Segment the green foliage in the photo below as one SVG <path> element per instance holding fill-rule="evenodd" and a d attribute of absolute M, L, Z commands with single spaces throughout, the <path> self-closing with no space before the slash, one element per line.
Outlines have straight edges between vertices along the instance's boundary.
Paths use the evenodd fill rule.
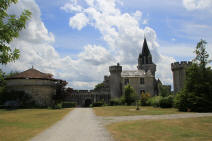
<path fill-rule="evenodd" d="M 153 96 L 155 97 L 151 97 L 147 102 L 149 104 L 154 107 L 160 107 L 160 100 L 164 97 L 160 96 Z"/>
<path fill-rule="evenodd" d="M 14 105 L 19 106 L 15 108 L 21 107 L 26 108 L 34 107 L 35 105 L 34 101 L 31 96 L 22 91 L 15 91 L 5 92 L 7 91 L 4 92 L 0 95 L 1 103 L 5 105 L 5 106 L 10 108 L 10 105 L 16 103 L 16 104 Z"/>
<path fill-rule="evenodd" d="M 65 108 L 71 108 L 76 107 L 77 103 L 76 105 L 76 102 L 63 102 L 62 107 Z"/>
<path fill-rule="evenodd" d="M 26 21 L 30 18 L 31 14 L 31 12 L 27 10 L 24 10 L 20 16 L 18 17 L 15 15 L 9 15 L 7 14 L 7 10 L 12 3 L 17 3 L 17 0 L 1 0 L 0 3 L 0 64 L 6 64 L 9 62 L 14 61 L 18 59 L 20 55 L 20 51 L 17 49 L 12 50 L 9 45 L 9 44 L 13 39 L 18 37 L 19 36 L 19 32 L 24 28 L 25 28 Z"/>
<path fill-rule="evenodd" d="M 103 88 L 104 87 L 104 83 L 100 83 L 96 85 L 94 89 L 95 90 L 99 90 Z"/>
<path fill-rule="evenodd" d="M 110 100 L 110 106 L 114 106 L 123 105 L 124 102 L 123 97 L 121 98 L 115 98 Z"/>
<path fill-rule="evenodd" d="M 134 88 L 133 90 L 133 86 L 132 88 L 128 83 L 127 87 L 126 85 L 124 91 L 125 91 L 124 96 L 124 100 L 127 105 L 132 105 L 130 104 L 135 103 L 136 99 L 139 99 L 137 97 L 137 93 L 136 95 Z"/>
<path fill-rule="evenodd" d="M 104 106 L 104 101 L 97 101 L 99 102 L 94 102 L 93 105 L 93 107 L 100 107 Z"/>
<path fill-rule="evenodd" d="M 161 98 L 159 102 L 160 107 L 163 108 L 169 108 L 173 107 L 174 96 L 170 95 L 169 96 Z"/>
<path fill-rule="evenodd" d="M 207 42 L 204 40 L 200 40 L 200 43 L 199 41 L 196 47 L 196 50 L 194 51 L 196 55 L 195 59 L 193 61 L 197 63 L 201 68 L 205 68 L 207 64 L 208 63 L 212 61 L 208 60 L 209 56 L 209 55 L 206 50 L 206 48 Z"/>
<path fill-rule="evenodd" d="M 171 92 L 168 86 L 164 86 L 166 85 L 159 84 L 158 87 L 159 91 L 159 95 L 165 97 L 170 95 L 171 93 Z"/>
<path fill-rule="evenodd" d="M 149 93 L 142 93 L 141 96 L 141 101 L 140 101 L 142 106 L 149 106 L 149 105 L 148 101 L 147 103 L 148 99 L 150 99 L 150 97 L 151 97 Z"/>
<path fill-rule="evenodd" d="M 195 53 L 196 53 L 195 63 L 192 64 L 186 71 L 186 76 L 185 85 L 183 90 L 177 94 L 175 101 L 175 106 L 181 111 L 186 111 L 205 112 L 212 112 L 212 71 L 210 67 L 206 67 L 207 63 L 209 62 L 207 58 L 209 57 L 207 53 L 205 48 L 206 42 L 202 39 L 197 45 Z"/>

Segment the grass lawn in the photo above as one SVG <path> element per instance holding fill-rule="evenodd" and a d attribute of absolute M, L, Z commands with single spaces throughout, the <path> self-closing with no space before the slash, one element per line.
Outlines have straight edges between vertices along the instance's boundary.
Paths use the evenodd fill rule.
<path fill-rule="evenodd" d="M 26 109 L 14 110 L 10 111 L 1 109 L 0 112 L 0 141 L 25 141 L 39 133 L 57 121 L 61 119 L 72 109 L 51 110 L 45 109 Z"/>
<path fill-rule="evenodd" d="M 199 118 L 180 119 L 164 120 L 144 120 L 124 122 L 121 122 L 113 124 L 107 126 L 107 128 L 112 134 L 116 140 L 121 141 L 212 141 L 212 117 L 203 117 Z"/>
<path fill-rule="evenodd" d="M 95 107 L 94 110 L 97 116 L 124 116 L 141 115 L 155 115 L 172 114 L 182 113 L 184 112 L 179 112 L 177 109 L 173 108 L 166 108 L 168 109 L 160 108 L 156 108 L 148 106 L 140 107 L 140 109 L 139 111 L 135 110 L 136 108 L 136 106 L 107 106 L 103 107 Z"/>

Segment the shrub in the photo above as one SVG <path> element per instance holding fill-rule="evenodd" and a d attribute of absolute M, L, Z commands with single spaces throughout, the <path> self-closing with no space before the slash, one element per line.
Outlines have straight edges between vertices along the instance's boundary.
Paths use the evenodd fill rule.
<path fill-rule="evenodd" d="M 113 98 L 115 99 L 111 99 L 110 102 L 110 106 L 116 106 L 124 104 L 123 103 L 122 99 L 120 98 Z"/>
<path fill-rule="evenodd" d="M 149 97 L 151 97 L 149 93 L 142 93 L 141 96 L 141 101 L 140 101 L 142 106 L 149 106 L 150 104 L 146 101 L 149 101 L 147 100 L 151 98 Z"/>
<path fill-rule="evenodd" d="M 129 84 L 125 87 L 124 92 L 125 90 L 124 99 L 124 100 L 127 105 L 131 105 L 133 102 L 134 104 L 137 98 L 137 96 L 134 89 L 133 90 L 133 86 L 132 88 Z"/>
<path fill-rule="evenodd" d="M 99 107 L 104 106 L 104 101 L 97 101 L 99 102 L 94 102 L 92 106 L 95 107 Z"/>
<path fill-rule="evenodd" d="M 155 96 L 151 98 L 146 102 L 148 103 L 152 106 L 155 107 L 160 107 L 160 101 L 162 98 L 162 96 Z"/>
<path fill-rule="evenodd" d="M 173 105 L 173 101 L 174 97 L 171 95 L 170 95 L 166 97 L 162 97 L 159 102 L 160 107 L 163 108 L 171 108 Z"/>
<path fill-rule="evenodd" d="M 62 103 L 58 103 L 53 106 L 52 109 L 62 109 L 63 107 L 62 108 L 63 103 L 61 102 Z"/>
<path fill-rule="evenodd" d="M 71 108 L 76 107 L 77 103 L 76 105 L 76 102 L 63 102 L 62 107 L 65 108 Z"/>
<path fill-rule="evenodd" d="M 3 103 L 6 108 L 16 108 L 20 107 L 25 108 L 30 108 L 35 106 L 35 102 L 34 101 L 30 95 L 25 93 L 24 91 L 8 91 L 10 92 L 6 92 L 2 93 L 0 98 L 2 103 Z"/>

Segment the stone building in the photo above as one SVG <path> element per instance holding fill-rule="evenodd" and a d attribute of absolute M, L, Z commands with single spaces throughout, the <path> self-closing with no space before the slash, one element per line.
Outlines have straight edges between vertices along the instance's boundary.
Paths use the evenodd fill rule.
<path fill-rule="evenodd" d="M 186 68 L 192 64 L 192 62 L 183 61 L 181 62 L 176 62 L 171 64 L 171 68 L 173 73 L 173 79 L 174 93 L 176 93 L 180 91 L 184 86 L 184 84 L 186 76 Z"/>
<path fill-rule="evenodd" d="M 110 78 L 109 84 L 110 82 L 110 92 L 111 98 L 117 98 L 122 97 L 120 96 L 124 94 L 124 87 L 129 84 L 133 87 L 137 94 L 145 93 L 149 93 L 152 96 L 154 96 L 158 94 L 157 80 L 155 78 L 156 65 L 152 62 L 152 56 L 149 50 L 146 39 L 145 37 L 143 44 L 142 52 L 139 55 L 138 59 L 138 63 L 137 70 L 122 70 L 122 65 L 121 67 L 118 63 L 116 66 L 110 66 L 109 68 L 110 74 L 109 78 Z"/>
<path fill-rule="evenodd" d="M 109 103 L 110 99 L 116 98 L 120 98 L 124 93 L 124 87 L 129 84 L 133 87 L 137 94 L 145 93 L 149 93 L 152 96 L 158 95 L 159 90 L 158 89 L 158 83 L 161 81 L 155 79 L 156 65 L 153 63 L 151 54 L 147 43 L 146 38 L 145 37 L 143 44 L 142 52 L 139 54 L 138 59 L 138 63 L 137 70 L 122 70 L 122 66 L 120 66 L 119 62 L 117 65 L 111 66 L 109 68 L 110 75 L 108 76 L 104 76 L 104 81 L 102 82 L 103 86 L 101 89 L 97 90 L 90 90 L 92 91 L 84 90 L 85 91 L 79 90 L 74 90 L 70 92 L 69 91 L 66 95 L 65 101 L 70 101 L 75 102 L 79 105 L 86 105 L 86 101 L 90 101 L 90 103 L 98 102 L 98 101 L 102 100 L 106 103 Z M 167 86 L 168 89 L 171 86 Z"/>
<path fill-rule="evenodd" d="M 35 102 L 36 106 L 42 106 L 40 107 L 46 106 L 50 106 L 52 102 L 52 96 L 56 94 L 56 86 L 57 84 L 62 82 L 62 80 L 56 79 L 53 78 L 51 74 L 47 73 L 43 73 L 37 70 L 32 67 L 32 68 L 13 76 L 6 79 L 7 83 L 7 87 L 6 85 L 8 91 L 22 91 L 30 95 Z"/>

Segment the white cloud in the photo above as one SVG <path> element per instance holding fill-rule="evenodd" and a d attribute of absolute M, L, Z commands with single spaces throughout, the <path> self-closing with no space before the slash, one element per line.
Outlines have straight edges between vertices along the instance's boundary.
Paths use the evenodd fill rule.
<path fill-rule="evenodd" d="M 71 26 L 73 28 L 80 30 L 88 24 L 89 20 L 85 14 L 83 13 L 79 13 L 77 14 L 73 17 L 70 18 L 69 22 L 69 26 Z"/>
<path fill-rule="evenodd" d="M 183 4 L 186 9 L 191 10 L 203 9 L 207 9 L 212 7 L 212 1 L 210 0 L 183 0 Z"/>
<path fill-rule="evenodd" d="M 53 73 L 54 77 L 66 80 L 69 82 L 69 86 L 80 89 L 91 89 L 94 85 L 103 80 L 103 74 L 108 74 L 108 67 L 111 62 L 112 58 L 106 49 L 105 49 L 100 46 L 86 46 L 82 52 L 77 56 L 79 56 L 77 60 L 73 60 L 71 57 L 67 56 L 62 58 L 51 44 L 54 43 L 54 35 L 47 30 L 45 26 L 40 17 L 41 14 L 38 6 L 34 0 L 20 0 L 17 4 L 12 6 L 9 10 L 10 13 L 18 13 L 20 14 L 23 9 L 29 9 L 32 13 L 32 17 L 27 23 L 26 28 L 20 34 L 19 38 L 16 39 L 9 45 L 13 48 L 18 48 L 21 53 L 21 58 L 14 63 L 10 63 L 7 65 L 2 67 L 4 71 L 9 72 L 12 70 L 23 71 L 33 66 L 40 71 L 44 72 Z"/>
<path fill-rule="evenodd" d="M 61 6 L 61 9 L 66 11 L 67 12 L 78 12 L 82 11 L 82 7 L 77 4 L 77 0 L 70 0 L 70 2 L 65 4 L 62 8 Z"/>
<path fill-rule="evenodd" d="M 132 14 L 128 13 L 122 13 L 115 5 L 119 2 L 115 0 L 84 0 L 88 3 L 87 7 L 83 7 L 82 10 L 84 14 L 89 20 L 89 25 L 97 29 L 101 34 L 103 39 L 108 45 L 109 50 L 115 58 L 113 64 L 119 62 L 126 68 L 136 69 L 137 62 L 137 58 L 141 50 L 142 45 L 144 37 L 144 33 L 147 38 L 150 49 L 153 55 L 153 59 L 156 64 L 157 62 L 158 68 L 158 76 L 160 76 L 162 80 L 167 83 L 171 83 L 171 73 L 170 64 L 175 61 L 173 58 L 164 56 L 158 53 L 157 49 L 159 46 L 156 41 L 157 37 L 155 31 L 149 27 L 145 27 L 144 29 L 140 28 L 139 24 L 139 20 L 141 20 L 142 16 L 142 12 L 138 11 Z M 72 18 L 81 13 L 82 12 L 76 12 Z"/>

